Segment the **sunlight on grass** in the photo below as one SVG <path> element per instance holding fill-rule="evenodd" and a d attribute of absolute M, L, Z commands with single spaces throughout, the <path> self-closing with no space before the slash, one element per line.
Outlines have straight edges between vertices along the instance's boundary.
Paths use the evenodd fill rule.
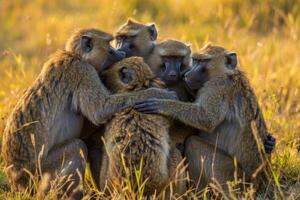
<path fill-rule="evenodd" d="M 129 16 L 143 22 L 155 22 L 159 29 L 159 40 L 166 38 L 176 38 L 192 44 L 192 49 L 196 50 L 208 42 L 224 46 L 229 49 L 237 52 L 242 70 L 246 72 L 261 104 L 269 130 L 277 138 L 277 148 L 272 157 L 272 182 L 268 189 L 267 194 L 259 194 L 258 198 L 264 199 L 264 197 L 296 199 L 300 197 L 300 103 L 300 58 L 299 54 L 300 46 L 300 3 L 296 0 L 283 0 L 265 1 L 253 0 L 245 1 L 231 0 L 193 1 L 175 0 L 156 1 L 152 0 L 96 0 L 84 1 L 80 0 L 64 1 L 54 0 L 50 1 L 36 0 L 30 2 L 26 1 L 11 0 L 0 2 L 0 80 L 0 132 L 3 132 L 6 117 L 26 88 L 33 82 L 40 71 L 49 54 L 58 48 L 63 48 L 68 35 L 76 28 L 82 27 L 95 27 L 113 33 Z M 15 199 L 30 199 L 29 194 L 16 194 L 8 191 L 4 173 L 0 171 L 0 198 Z M 101 193 L 96 190 L 89 178 L 86 185 L 91 189 L 86 194 L 101 197 Z M 143 193 L 142 189 L 143 182 L 139 182 L 139 194 Z M 245 193 L 245 199 L 250 199 L 254 196 L 249 192 L 248 197 Z M 201 197 L 207 199 L 205 190 Z M 194 192 L 189 192 L 191 197 L 195 196 Z M 135 177 L 139 177 L 138 169 Z M 137 193 L 135 197 L 141 198 Z M 125 188 L 130 189 L 129 184 Z"/>

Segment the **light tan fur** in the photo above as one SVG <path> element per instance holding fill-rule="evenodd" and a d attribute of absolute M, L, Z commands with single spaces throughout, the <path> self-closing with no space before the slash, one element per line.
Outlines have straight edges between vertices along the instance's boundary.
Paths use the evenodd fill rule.
<path fill-rule="evenodd" d="M 128 19 L 128 20 L 125 24 L 121 26 L 115 34 L 116 39 L 117 39 L 124 36 L 130 39 L 131 44 L 135 46 L 136 47 L 136 51 L 134 56 L 140 56 L 145 57 L 150 54 L 152 50 L 155 45 L 155 41 L 152 40 L 151 37 L 149 30 L 149 27 L 154 26 L 156 25 L 153 23 L 144 24 L 136 21 L 132 19 Z"/>
<path fill-rule="evenodd" d="M 192 136 L 187 139 L 185 145 L 186 149 L 185 153 L 188 159 L 190 176 L 197 184 L 200 180 L 199 190 L 203 189 L 213 178 L 221 184 L 226 184 L 227 181 L 234 179 L 234 171 L 237 170 L 240 175 L 244 174 L 246 181 L 258 184 L 261 173 L 256 173 L 258 169 L 263 170 L 267 157 L 262 149 L 262 143 L 267 137 L 267 130 L 266 125 L 258 104 L 257 99 L 246 77 L 238 68 L 230 69 L 225 66 L 226 61 L 225 56 L 228 51 L 221 47 L 208 45 L 199 52 L 193 54 L 193 59 L 210 59 L 206 68 L 208 72 L 208 79 L 200 89 L 196 92 L 196 100 L 192 103 L 164 100 L 159 100 L 161 108 L 159 113 L 176 119 L 187 125 L 202 130 L 197 136 Z M 257 131 L 253 131 L 253 123 L 257 127 Z M 233 158 L 237 160 L 237 166 L 234 166 Z"/>
<path fill-rule="evenodd" d="M 108 160 L 103 161 L 102 174 L 107 177 L 108 184 L 120 184 L 122 178 L 127 178 L 136 183 L 135 170 L 139 170 L 142 163 L 142 181 L 146 181 L 145 191 L 144 195 L 150 195 L 159 192 L 166 187 L 172 176 L 175 176 L 175 170 L 181 159 L 181 155 L 171 143 L 169 136 L 170 121 L 165 117 L 158 115 L 152 115 L 142 114 L 130 108 L 115 115 L 107 125 L 105 135 L 106 149 Z M 117 63 L 105 72 L 104 76 L 110 77 L 105 81 L 112 93 L 124 93 L 144 90 L 151 87 L 163 88 L 164 84 L 156 78 L 147 64 L 143 62 L 143 58 L 133 57 L 122 60 Z M 120 71 L 125 68 L 131 72 L 133 77 L 131 82 L 127 84 L 123 83 L 120 77 Z M 174 193 L 182 193 L 184 190 L 184 181 L 175 184 Z M 124 168 L 124 163 L 130 169 L 126 172 Z M 105 185 L 104 178 L 102 178 L 102 189 Z"/>
<path fill-rule="evenodd" d="M 118 95 L 110 95 L 109 91 L 103 85 L 98 75 L 112 48 L 109 43 L 112 38 L 111 35 L 95 29 L 84 29 L 76 32 L 71 37 L 67 43 L 65 50 L 61 50 L 50 56 L 49 60 L 44 65 L 42 71 L 34 82 L 20 99 L 9 117 L 8 117 L 3 136 L 2 151 L 4 163 L 7 168 L 7 174 L 13 190 L 23 190 L 28 187 L 29 177 L 26 171 L 36 175 L 38 168 L 38 159 L 43 174 L 46 173 L 51 173 L 52 180 L 55 176 L 70 175 L 75 179 L 73 186 L 69 188 L 71 194 L 73 188 L 78 185 L 80 177 L 84 178 L 84 174 L 85 166 L 84 161 L 87 153 L 86 146 L 79 138 L 82 131 L 83 120 L 86 118 L 96 125 L 104 123 L 116 112 L 118 112 L 125 107 L 130 105 L 136 100 L 140 99 L 140 95 L 144 98 L 158 96 L 163 96 L 168 97 L 173 96 L 163 90 L 156 89 L 152 89 L 138 93 Z M 81 43 L 83 36 L 89 36 L 93 44 L 93 48 L 89 53 L 82 52 Z"/>

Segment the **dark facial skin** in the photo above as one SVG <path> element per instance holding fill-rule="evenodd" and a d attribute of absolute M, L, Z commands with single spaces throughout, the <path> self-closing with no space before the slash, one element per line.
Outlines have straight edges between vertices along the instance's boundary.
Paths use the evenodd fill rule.
<path fill-rule="evenodd" d="M 108 53 L 109 53 L 107 58 L 104 64 L 103 63 L 103 68 L 101 69 L 105 70 L 105 69 L 113 64 L 118 61 L 123 60 L 121 59 L 125 58 L 126 54 L 125 52 L 111 48 Z"/>
<path fill-rule="evenodd" d="M 122 51 L 126 53 L 126 57 L 130 57 L 138 54 L 136 47 L 134 44 L 134 40 L 136 36 L 127 36 L 123 35 L 125 36 L 119 36 L 115 39 L 117 39 L 117 46 L 118 50 Z"/>
<path fill-rule="evenodd" d="M 158 74 L 160 75 L 160 79 L 164 81 L 168 86 L 173 85 L 177 83 L 181 80 L 183 71 L 185 70 L 185 67 L 183 63 L 183 57 L 175 56 L 164 56 L 163 58 L 162 56 L 162 61 L 161 72 Z"/>
<path fill-rule="evenodd" d="M 209 76 L 207 66 L 208 68 L 208 61 L 209 63 L 210 59 L 193 59 L 193 64 L 191 69 L 184 74 L 184 80 L 189 89 L 193 91 L 196 90 L 200 89 L 203 85 L 203 84 L 209 80 Z"/>
<path fill-rule="evenodd" d="M 107 56 L 105 62 L 101 65 L 103 66 L 98 66 L 98 71 L 100 72 L 104 70 L 116 62 L 121 60 L 121 59 L 125 58 L 125 52 L 118 50 L 115 49 L 109 45 L 109 48 Z M 91 38 L 87 36 L 83 36 L 81 40 L 81 47 L 83 52 L 87 54 L 93 50 L 94 46 L 92 39 L 93 38 Z"/>
<path fill-rule="evenodd" d="M 128 84 L 132 82 L 134 78 L 135 73 L 133 69 L 129 69 L 126 67 L 125 67 L 121 69 L 119 73 L 120 79 L 124 84 Z"/>

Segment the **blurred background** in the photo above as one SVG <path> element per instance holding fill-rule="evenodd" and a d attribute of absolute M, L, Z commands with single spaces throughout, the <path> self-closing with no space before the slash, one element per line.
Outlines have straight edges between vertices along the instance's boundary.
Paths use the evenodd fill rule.
<path fill-rule="evenodd" d="M 75 0 L 67 1 L 53 0 L 49 1 L 37 0 L 0 0 L 0 133 L 3 130 L 6 118 L 17 100 L 23 92 L 34 80 L 40 71 L 49 54 L 59 48 L 63 48 L 66 40 L 72 31 L 77 28 L 94 27 L 113 33 L 130 17 L 144 23 L 155 22 L 159 31 L 159 40 L 166 38 L 175 38 L 192 44 L 192 49 L 196 50 L 208 42 L 224 46 L 238 53 L 241 69 L 245 71 L 258 96 L 270 131 L 277 139 L 277 148 L 272 158 L 274 170 L 274 178 L 278 195 L 285 195 L 296 199 L 300 193 L 300 104 L 300 0 L 247 0 L 242 1 L 236 0 L 166 0 L 162 1 L 154 0 Z M 2 172 L 0 183 L 6 181 Z"/>

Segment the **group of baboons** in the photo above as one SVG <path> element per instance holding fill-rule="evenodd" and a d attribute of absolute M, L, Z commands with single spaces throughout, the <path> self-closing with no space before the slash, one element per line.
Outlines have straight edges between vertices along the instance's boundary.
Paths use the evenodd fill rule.
<path fill-rule="evenodd" d="M 275 139 L 268 133 L 264 119 L 255 95 L 246 77 L 238 68 L 237 54 L 219 46 L 207 45 L 192 54 L 189 45 L 177 40 L 168 39 L 157 43 L 157 30 L 155 24 L 143 24 L 129 19 L 117 32 L 114 36 L 96 29 L 86 29 L 75 32 L 67 42 L 64 50 L 56 51 L 44 65 L 42 71 L 33 84 L 20 99 L 9 117 L 4 131 L 2 153 L 8 179 L 14 191 L 21 191 L 29 187 L 31 178 L 37 176 L 40 181 L 47 175 L 49 184 L 41 189 L 45 195 L 51 188 L 51 182 L 65 176 L 61 190 L 70 198 L 82 198 L 82 189 L 81 184 L 84 179 L 87 160 L 94 181 L 101 190 L 121 182 L 123 178 L 128 176 L 128 170 L 142 169 L 142 177 L 146 182 L 144 195 L 158 194 L 167 186 L 170 180 L 176 173 L 177 166 L 184 158 L 189 179 L 184 179 L 185 174 L 177 174 L 179 180 L 174 184 L 173 193 L 182 194 L 190 184 L 199 191 L 215 180 L 226 190 L 226 183 L 237 176 L 247 183 L 251 183 L 257 188 L 263 180 L 263 172 L 270 155 L 275 146 Z M 116 38 L 117 49 L 113 48 L 109 43 Z"/>

